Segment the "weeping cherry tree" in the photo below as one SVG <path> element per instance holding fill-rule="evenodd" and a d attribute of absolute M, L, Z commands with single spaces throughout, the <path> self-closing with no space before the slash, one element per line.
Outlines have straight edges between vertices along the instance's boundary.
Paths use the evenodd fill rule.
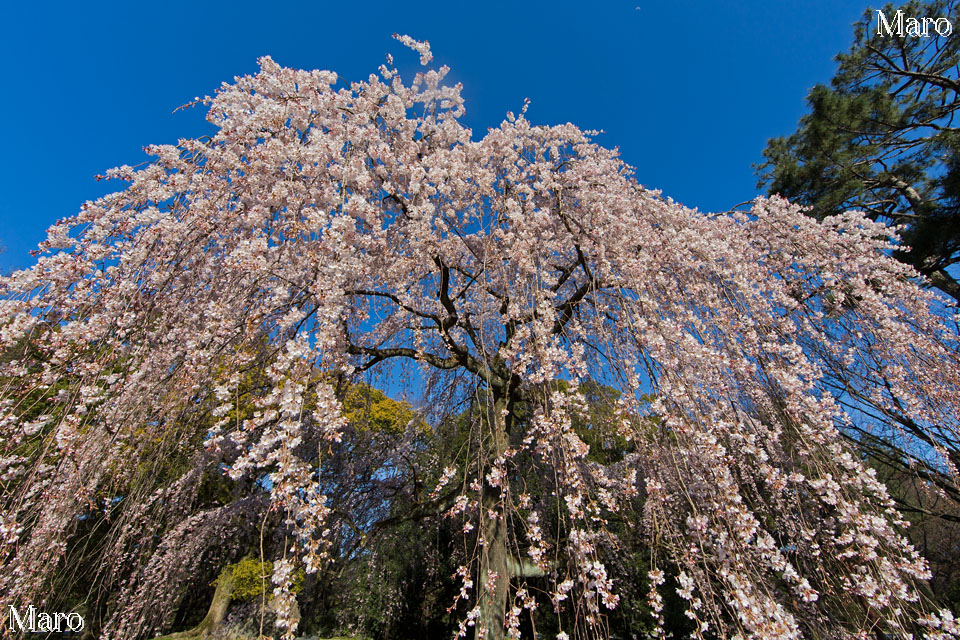
<path fill-rule="evenodd" d="M 101 489 L 151 465 L 196 406 L 212 408 L 186 461 L 216 460 L 230 478 L 269 479 L 269 504 L 244 516 L 258 519 L 265 508 L 281 514 L 292 537 L 286 554 L 272 559 L 274 602 L 289 635 L 295 634 L 293 576 L 298 567 L 318 573 L 336 550 L 339 506 L 323 471 L 348 431 L 334 381 L 377 372 L 389 390 L 421 399 L 421 409 L 471 392 L 483 405 L 465 464 L 430 470 L 432 496 L 452 490 L 452 500 L 437 502 L 462 530 L 469 551 L 457 573 L 459 637 L 520 637 L 522 616 L 536 608 L 577 613 L 558 638 L 602 636 L 604 615 L 618 606 L 618 584 L 607 568 L 622 548 L 609 521 L 626 514 L 642 527 L 649 550 L 649 606 L 658 630 L 666 590 L 680 594 L 697 638 L 749 638 L 957 636 L 951 612 L 934 610 L 925 594 L 926 563 L 906 541 L 902 520 L 885 488 L 838 436 L 853 410 L 840 402 L 846 392 L 908 419 L 935 444 L 919 454 L 957 479 L 956 463 L 936 443 L 958 438 L 960 383 L 957 336 L 913 269 L 889 257 L 896 237 L 854 211 L 817 222 L 783 199 L 757 199 L 749 211 L 705 216 L 640 186 L 627 165 L 572 124 L 539 127 L 514 114 L 478 139 L 463 124 L 462 88 L 443 83 L 447 68 L 432 69 L 429 46 L 404 36 L 397 39 L 419 53 L 425 69 L 406 84 L 391 59 L 364 82 L 343 83 L 333 72 L 289 70 L 263 57 L 258 74 L 239 78 L 202 101 L 216 134 L 146 149 L 156 159 L 140 168 L 119 167 L 106 175 L 130 184 L 51 227 L 34 266 L 0 279 L 1 446 L 0 604 L 43 601 L 68 562 L 68 543 Z M 606 465 L 591 457 L 582 425 L 626 444 L 622 457 Z M 582 388 L 590 380 L 615 390 L 603 415 L 591 411 Z M 551 491 L 528 492 L 523 483 L 533 469 L 551 481 Z M 124 509 L 149 514 L 155 495 L 130 496 Z M 253 360 L 264 363 L 256 395 L 244 387 Z M 132 610 L 150 604 L 132 597 L 116 601 Z M 837 368 L 858 372 L 837 389 Z M 131 611 L 113 611 L 114 620 L 131 620 Z"/>

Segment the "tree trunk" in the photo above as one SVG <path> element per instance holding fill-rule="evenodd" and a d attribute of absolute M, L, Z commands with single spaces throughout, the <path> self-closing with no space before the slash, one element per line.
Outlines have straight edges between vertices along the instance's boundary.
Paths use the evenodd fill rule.
<path fill-rule="evenodd" d="M 940 269 L 929 274 L 928 278 L 932 286 L 953 297 L 956 302 L 960 303 L 960 284 L 944 269 Z"/>
<path fill-rule="evenodd" d="M 511 573 L 511 559 L 503 507 L 499 504 L 502 490 L 488 485 L 483 478 L 481 525 L 481 532 L 484 542 L 481 554 L 480 582 L 477 587 L 480 600 L 480 616 L 476 629 L 475 640 L 502 640 L 505 636 L 505 615 L 508 603 Z M 496 397 L 491 415 L 487 421 L 491 429 L 491 448 L 489 460 L 494 461 L 507 450 L 509 440 L 504 413 L 507 403 L 504 397 Z M 498 518 L 492 519 L 487 516 L 491 511 L 497 514 Z M 487 589 L 488 581 L 493 588 Z M 485 637 L 480 631 L 486 630 Z"/>
<path fill-rule="evenodd" d="M 175 633 L 156 638 L 155 640 L 200 640 L 208 635 L 211 630 L 225 619 L 227 610 L 230 604 L 235 586 L 232 570 L 228 567 L 218 577 L 216 590 L 206 615 L 202 621 L 195 627 L 189 630 Z"/>

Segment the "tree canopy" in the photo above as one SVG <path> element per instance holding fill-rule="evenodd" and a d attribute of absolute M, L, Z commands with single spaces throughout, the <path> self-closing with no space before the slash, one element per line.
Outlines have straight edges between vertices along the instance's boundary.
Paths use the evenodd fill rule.
<path fill-rule="evenodd" d="M 412 504 L 411 523 L 431 512 L 460 540 L 450 612 L 457 637 L 518 637 L 537 609 L 554 611 L 557 638 L 603 636 L 608 614 L 621 604 L 624 557 L 637 536 L 646 540 L 646 595 L 653 631 L 664 628 L 664 597 L 678 597 L 698 637 L 785 638 L 956 632 L 951 612 L 936 610 L 925 588 L 927 565 L 903 535 L 904 521 L 877 475 L 836 436 L 853 414 L 843 403 L 852 393 L 871 401 L 885 427 L 904 429 L 882 411 L 903 416 L 930 440 L 929 463 L 957 469 L 937 443 L 957 436 L 960 377 L 957 338 L 911 268 L 888 256 L 893 243 L 887 226 L 850 212 L 816 221 L 782 198 L 758 199 L 749 212 L 705 216 L 639 186 L 628 166 L 573 125 L 537 126 L 514 114 L 478 139 L 463 124 L 461 86 L 445 84 L 446 67 L 421 71 L 407 84 L 389 58 L 368 80 L 345 83 L 332 72 L 286 69 L 263 57 L 258 74 L 235 79 L 203 102 L 216 134 L 147 149 L 156 159 L 142 168 L 119 167 L 106 176 L 131 183 L 52 227 L 35 266 L 0 280 L 2 495 L 0 604 L 43 599 L 90 542 L 91 518 L 102 525 L 97 580 L 112 574 L 125 591 L 103 605 L 103 637 L 130 638 L 171 627 L 172 574 L 186 581 L 207 548 L 225 554 L 244 524 L 274 521 L 278 537 L 270 558 L 277 624 L 291 636 L 297 627 L 297 566 L 312 580 L 346 553 L 367 554 L 398 493 Z M 406 426 L 395 419 L 409 408 L 342 386 L 367 380 L 417 399 Z M 198 485 L 217 489 L 219 480 L 245 486 L 244 497 L 197 511 Z M 400 36 L 429 65 L 429 46 Z"/>
<path fill-rule="evenodd" d="M 948 269 L 960 259 L 960 140 L 955 122 L 960 84 L 960 49 L 957 38 L 929 29 L 928 38 L 886 32 L 889 25 L 894 31 L 914 18 L 956 17 L 957 4 L 953 1 L 929 0 L 868 10 L 854 26 L 854 41 L 849 51 L 837 56 L 838 69 L 829 86 L 818 84 L 808 94 L 810 112 L 801 119 L 797 131 L 789 136 L 771 139 L 765 151 L 766 161 L 758 167 L 762 186 L 808 207 L 807 214 L 820 219 L 852 209 L 862 210 L 867 217 L 899 229 L 901 241 L 892 254 L 924 275 L 932 285 L 960 302 L 960 287 Z M 843 430 L 863 454 L 912 475 L 917 472 L 951 496 L 936 512 L 941 517 L 956 520 L 955 506 L 960 496 L 950 469 L 960 463 L 960 442 L 946 434 L 930 437 L 897 409 L 878 407 L 868 398 L 854 392 L 847 396 L 848 403 L 898 423 L 898 429 L 877 429 L 872 418 Z M 859 375 L 855 369 L 837 368 L 838 390 L 846 386 L 846 379 Z M 945 467 L 928 458 L 929 448 L 940 449 L 953 465 Z"/>
<path fill-rule="evenodd" d="M 878 11 L 870 8 L 854 26 L 854 41 L 848 53 L 837 55 L 838 69 L 829 86 L 817 84 L 807 97 L 811 112 L 802 118 L 795 134 L 770 140 L 764 154 L 766 161 L 758 167 L 761 177 L 760 186 L 811 208 L 808 213 L 821 218 L 857 208 L 872 219 L 903 227 L 901 235 L 910 251 L 898 250 L 898 257 L 925 275 L 935 287 L 960 301 L 960 286 L 947 269 L 960 259 L 960 138 L 954 119 L 960 105 L 960 45 L 956 36 L 940 36 L 931 29 L 926 37 L 889 35 L 883 28 L 878 35 Z M 880 10 L 889 24 L 902 11 L 901 21 L 923 17 L 957 19 L 957 3 L 952 0 L 912 1 L 898 8 L 889 4 Z"/>

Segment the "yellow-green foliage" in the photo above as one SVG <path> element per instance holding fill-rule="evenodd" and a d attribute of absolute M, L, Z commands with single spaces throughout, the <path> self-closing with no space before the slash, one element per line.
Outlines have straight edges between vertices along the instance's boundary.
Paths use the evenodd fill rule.
<path fill-rule="evenodd" d="M 234 582 L 234 586 L 232 594 L 232 601 L 249 601 L 262 596 L 264 583 L 270 589 L 270 577 L 273 570 L 273 563 L 268 561 L 262 563 L 255 558 L 249 556 L 235 564 L 228 566 L 227 570 L 231 572 Z M 303 569 L 297 569 L 293 575 L 292 593 L 296 593 L 301 590 L 305 575 Z"/>
<path fill-rule="evenodd" d="M 364 384 L 354 384 L 349 387 L 343 402 L 344 415 L 357 429 L 394 434 L 402 432 L 414 416 L 409 404 L 391 399 L 382 392 Z"/>

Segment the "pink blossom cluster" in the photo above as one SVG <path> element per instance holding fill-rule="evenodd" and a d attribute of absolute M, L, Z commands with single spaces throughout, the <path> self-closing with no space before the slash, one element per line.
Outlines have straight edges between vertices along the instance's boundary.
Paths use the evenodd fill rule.
<path fill-rule="evenodd" d="M 781 198 L 759 199 L 745 212 L 705 216 L 640 186 L 625 163 L 572 124 L 535 127 L 522 112 L 478 138 L 462 123 L 461 86 L 445 84 L 446 68 L 419 72 L 408 86 L 393 66 L 339 88 L 333 72 L 289 70 L 264 57 L 257 74 L 236 79 L 205 101 L 214 136 L 148 148 L 154 162 L 107 173 L 130 186 L 92 202 L 51 228 L 34 265 L 0 280 L 0 373 L 1 603 L 32 599 L 50 585 L 82 516 L 106 494 L 123 494 L 148 466 L 177 452 L 196 473 L 220 463 L 232 479 L 269 480 L 269 499 L 296 537 L 292 555 L 274 566 L 275 596 L 288 634 L 297 630 L 290 588 L 294 562 L 319 572 L 329 556 L 336 499 L 320 480 L 332 471 L 329 453 L 349 432 L 332 380 L 405 362 L 406 367 L 456 386 L 461 375 L 487 395 L 470 468 L 438 469 L 434 498 L 448 485 L 462 488 L 446 509 L 479 549 L 461 570 L 462 637 L 470 626 L 518 638 L 520 613 L 538 606 L 520 561 L 528 557 L 553 587 L 548 599 L 558 612 L 569 605 L 583 629 L 595 628 L 620 599 L 608 557 L 619 547 L 609 518 L 642 503 L 642 523 L 654 556 L 649 603 L 661 629 L 662 589 L 676 589 L 699 633 L 758 639 L 850 635 L 876 628 L 905 636 L 922 627 L 933 637 L 957 636 L 953 614 L 933 611 L 917 586 L 929 576 L 925 562 L 903 537 L 901 520 L 886 489 L 838 435 L 853 417 L 841 398 L 854 397 L 937 441 L 960 436 L 960 368 L 957 339 L 914 272 L 889 256 L 896 238 L 856 212 L 818 222 Z M 126 528 L 162 512 L 163 499 L 132 492 L 124 505 Z M 519 460 L 552 479 L 555 496 L 523 496 Z M 591 379 L 618 390 L 610 412 L 596 416 L 585 393 Z M 602 447 L 588 433 L 626 444 L 619 461 L 598 461 Z M 129 585 L 158 584 L 171 560 L 159 560 Z M 163 547 L 207 520 L 185 516 Z M 116 557 L 131 550 L 130 529 L 118 528 Z M 399 36 L 429 64 L 429 46 Z M 521 399 L 531 410 L 527 420 L 510 409 Z M 264 376 L 256 385 L 245 380 L 259 362 Z M 838 635 L 823 620 L 840 615 Z"/>

